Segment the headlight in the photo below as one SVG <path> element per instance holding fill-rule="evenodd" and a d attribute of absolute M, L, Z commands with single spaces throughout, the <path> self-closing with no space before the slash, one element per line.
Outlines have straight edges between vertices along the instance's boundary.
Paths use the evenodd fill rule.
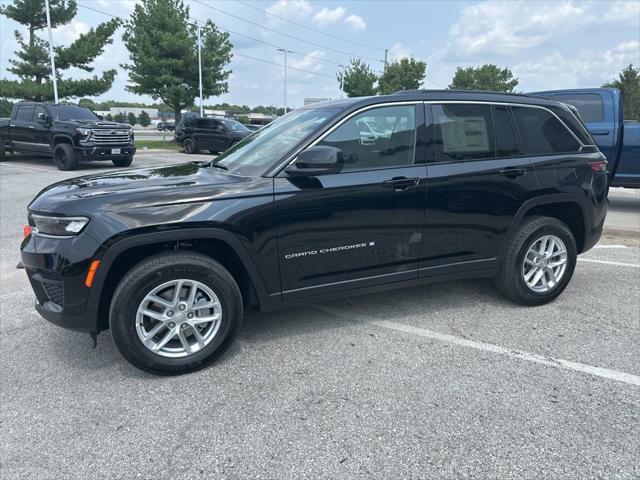
<path fill-rule="evenodd" d="M 76 130 L 83 138 L 83 140 L 87 140 L 91 135 L 91 129 L 83 128 L 76 128 Z"/>
<path fill-rule="evenodd" d="M 62 217 L 38 215 L 31 215 L 34 225 L 36 233 L 54 236 L 71 236 L 79 234 L 86 226 L 90 219 L 86 217 Z"/>

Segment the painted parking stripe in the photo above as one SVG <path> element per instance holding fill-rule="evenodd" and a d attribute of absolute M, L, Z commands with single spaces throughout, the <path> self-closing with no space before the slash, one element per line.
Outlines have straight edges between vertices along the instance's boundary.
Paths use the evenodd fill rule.
<path fill-rule="evenodd" d="M 578 261 L 582 262 L 602 264 L 618 266 L 630 267 L 633 268 L 640 268 L 640 264 L 625 263 L 621 262 L 610 261 L 598 260 L 582 258 L 578 258 Z"/>
<path fill-rule="evenodd" d="M 538 354 L 458 337 L 400 323 L 383 320 L 371 320 L 366 317 L 350 314 L 334 308 L 318 305 L 313 307 L 322 312 L 349 319 L 357 318 L 364 323 L 371 324 L 384 328 L 428 338 L 436 341 L 493 353 L 530 362 L 583 373 L 640 387 L 640 376 L 562 359 L 558 359 Z"/>

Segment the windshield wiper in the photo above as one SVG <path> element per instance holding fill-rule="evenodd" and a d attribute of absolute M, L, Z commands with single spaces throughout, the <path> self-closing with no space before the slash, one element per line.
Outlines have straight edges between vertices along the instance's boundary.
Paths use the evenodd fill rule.
<path fill-rule="evenodd" d="M 208 166 L 218 168 L 227 171 L 228 169 L 227 167 L 219 163 L 215 162 L 215 159 L 211 161 Z"/>

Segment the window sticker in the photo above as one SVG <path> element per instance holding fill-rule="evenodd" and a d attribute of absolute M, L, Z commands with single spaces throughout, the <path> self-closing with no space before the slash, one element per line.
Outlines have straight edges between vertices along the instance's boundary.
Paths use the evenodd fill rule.
<path fill-rule="evenodd" d="M 441 123 L 443 142 L 443 148 L 445 153 L 454 152 L 485 152 L 490 149 L 489 144 L 488 130 L 484 116 L 480 116 L 478 117 L 448 117 L 447 120 Z"/>

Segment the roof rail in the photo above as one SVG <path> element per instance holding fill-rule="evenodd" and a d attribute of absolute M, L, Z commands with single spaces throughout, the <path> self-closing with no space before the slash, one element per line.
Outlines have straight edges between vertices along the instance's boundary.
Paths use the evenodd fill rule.
<path fill-rule="evenodd" d="M 461 89 L 409 89 L 407 90 L 400 90 L 393 93 L 394 94 L 409 94 L 432 93 L 464 93 L 466 94 L 471 93 L 476 94 L 499 95 L 519 96 L 524 97 L 530 97 L 532 96 L 525 93 L 500 92 L 487 90 Z"/>

